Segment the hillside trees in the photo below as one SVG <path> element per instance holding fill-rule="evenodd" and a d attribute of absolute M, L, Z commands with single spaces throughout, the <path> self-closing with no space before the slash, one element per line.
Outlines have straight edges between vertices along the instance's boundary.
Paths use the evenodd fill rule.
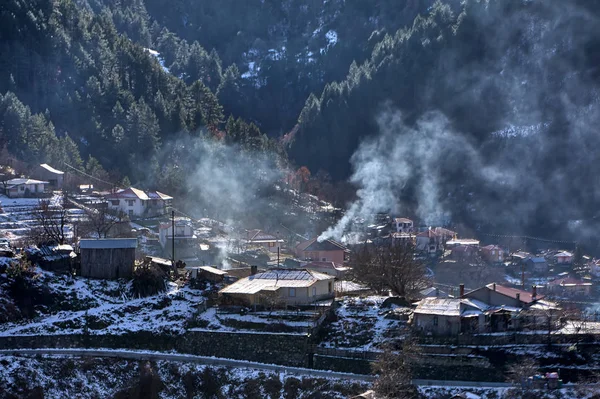
<path fill-rule="evenodd" d="M 190 46 L 155 26 L 151 29 L 143 0 L 123 2 L 83 1 L 90 7 L 80 7 L 72 0 L 40 0 L 38 6 L 22 5 L 19 0 L 9 0 L 0 4 L 0 20 L 4 22 L 0 28 L 0 50 L 3 55 L 0 64 L 0 140 L 15 157 L 30 162 L 48 162 L 58 167 L 66 163 L 80 169 L 83 165 L 82 159 L 92 157 L 109 170 L 111 179 L 118 181 L 128 175 L 134 182 L 147 181 L 157 170 L 155 158 L 163 143 L 177 133 L 194 132 L 206 128 L 216 133 L 223 128 L 223 110 L 215 94 L 221 82 L 222 67 L 219 56 L 215 51 L 207 52 L 196 42 Z M 152 34 L 159 38 L 165 63 L 169 60 L 178 65 L 186 81 L 169 74 L 144 46 L 149 47 Z M 262 140 L 259 144 L 261 150 L 275 147 L 274 143 Z"/>

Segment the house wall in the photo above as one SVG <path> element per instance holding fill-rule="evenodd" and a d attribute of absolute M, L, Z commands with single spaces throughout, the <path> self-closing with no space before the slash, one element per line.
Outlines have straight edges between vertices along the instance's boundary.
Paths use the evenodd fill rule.
<path fill-rule="evenodd" d="M 64 179 L 64 174 L 55 174 L 40 166 L 35 169 L 35 173 L 33 175 L 34 178 L 39 180 L 48 181 L 53 188 L 60 189 L 62 188 Z"/>
<path fill-rule="evenodd" d="M 317 300 L 334 294 L 334 281 L 333 280 L 321 280 L 317 281 L 310 287 L 301 287 L 295 288 L 295 296 L 290 296 L 290 289 L 286 287 L 279 289 L 280 298 L 288 305 L 300 305 L 309 304 L 313 302 L 316 297 Z M 316 288 L 315 296 L 313 296 L 313 288 Z"/>
<path fill-rule="evenodd" d="M 344 250 L 336 250 L 334 251 L 302 251 L 303 259 L 311 259 L 317 261 L 328 261 L 343 264 L 344 262 Z"/>
<path fill-rule="evenodd" d="M 15 187 L 7 191 L 7 195 L 11 198 L 21 198 L 27 195 L 43 194 L 45 191 L 45 184 L 23 184 Z"/>
<path fill-rule="evenodd" d="M 437 335 L 457 335 L 460 331 L 460 316 L 448 316 L 424 314 L 415 313 L 413 316 L 414 320 L 413 325 L 416 330 Z M 437 326 L 435 321 L 437 318 Z"/>
<path fill-rule="evenodd" d="M 114 211 L 121 211 L 129 216 L 131 210 L 133 216 L 138 216 L 151 217 L 165 214 L 166 208 L 165 201 L 159 199 L 155 200 L 142 200 L 138 198 L 120 198 L 116 199 L 108 199 L 108 208 Z M 112 201 L 119 201 L 119 205 L 113 205 Z M 129 201 L 133 201 L 133 205 L 129 205 Z"/>
<path fill-rule="evenodd" d="M 135 248 L 103 249 L 91 249 L 81 248 L 81 276 L 86 277 L 104 279 L 130 278 L 133 272 L 135 261 Z"/>

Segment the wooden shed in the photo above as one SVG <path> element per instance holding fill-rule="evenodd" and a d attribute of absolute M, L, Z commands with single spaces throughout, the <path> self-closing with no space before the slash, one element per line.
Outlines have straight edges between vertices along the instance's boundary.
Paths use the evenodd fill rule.
<path fill-rule="evenodd" d="M 136 257 L 137 239 L 133 238 L 121 238 L 117 239 L 82 239 L 79 244 L 81 256 L 81 275 L 84 277 L 104 279 L 131 278 L 133 271 Z"/>

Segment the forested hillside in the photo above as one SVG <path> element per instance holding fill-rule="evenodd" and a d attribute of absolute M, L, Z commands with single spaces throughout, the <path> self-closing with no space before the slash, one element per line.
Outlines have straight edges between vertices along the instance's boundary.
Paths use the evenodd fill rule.
<path fill-rule="evenodd" d="M 0 3 L 0 136 L 9 152 L 26 161 L 40 160 L 86 168 L 87 172 L 116 180 L 127 177 L 133 182 L 186 194 L 186 165 L 214 157 L 232 170 L 250 170 L 260 164 L 259 176 L 286 163 L 284 144 L 296 167 L 306 165 L 312 174 L 338 181 L 350 179 L 364 196 L 358 214 L 389 207 L 433 223 L 462 222 L 472 228 L 497 231 L 550 231 L 564 237 L 568 222 L 595 223 L 598 181 L 592 166 L 597 163 L 599 104 L 600 1 L 412 0 L 408 1 L 310 0 L 201 0 L 10 0 Z M 189 143 L 188 139 L 200 136 L 210 144 Z M 239 158 L 253 161 L 239 165 L 230 161 Z"/>
<path fill-rule="evenodd" d="M 267 139 L 255 125 L 231 118 L 227 122 L 216 95 L 199 79 L 182 80 L 167 72 L 149 50 L 142 45 L 145 39 L 126 16 L 113 14 L 109 8 L 96 10 L 70 0 L 9 0 L 0 3 L 0 136 L 9 153 L 25 161 L 47 161 L 60 167 L 68 164 L 113 181 L 127 177 L 133 182 L 146 182 L 150 185 L 177 189 L 176 185 L 158 181 L 177 165 L 177 160 L 161 152 L 163 144 L 183 135 L 204 136 L 233 143 L 252 150 L 274 152 L 279 156 L 283 154 L 274 142 Z M 133 42 L 116 27 L 121 24 L 140 34 Z M 144 16 L 133 14 L 127 17 L 142 21 Z"/>
<path fill-rule="evenodd" d="M 599 3 L 590 1 L 472 1 L 465 1 L 459 10 L 438 1 L 427 15 L 417 17 L 411 27 L 386 36 L 377 44 L 368 60 L 351 65 L 347 78 L 327 85 L 323 91 L 309 97 L 301 113 L 297 130 L 287 138 L 291 143 L 291 158 L 302 160 L 311 170 L 326 169 L 337 179 L 346 177 L 354 170 L 353 180 L 373 197 L 395 194 L 405 204 L 414 204 L 413 211 L 433 223 L 441 220 L 426 217 L 439 213 L 485 231 L 526 231 L 574 240 L 568 220 L 593 222 L 597 216 L 598 178 L 593 167 L 599 160 L 600 137 L 596 130 L 600 116 Z M 370 141 L 359 147 L 359 143 L 369 137 Z"/>

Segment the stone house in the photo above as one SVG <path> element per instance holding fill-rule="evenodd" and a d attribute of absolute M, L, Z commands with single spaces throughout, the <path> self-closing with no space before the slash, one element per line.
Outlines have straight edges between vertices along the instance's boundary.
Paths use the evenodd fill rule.
<path fill-rule="evenodd" d="M 289 306 L 297 306 L 308 305 L 317 301 L 334 297 L 334 277 L 329 275 L 309 270 L 291 269 L 274 269 L 261 273 L 257 273 L 241 279 L 219 291 L 219 295 L 223 297 L 225 302 L 240 303 L 247 305 L 266 305 L 274 303 Z"/>
<path fill-rule="evenodd" d="M 421 300 L 413 313 L 412 324 L 413 328 L 418 332 L 430 335 L 457 335 L 461 332 L 462 319 L 472 314 L 477 317 L 481 314 L 481 310 L 468 300 L 462 300 L 459 298 L 433 298 L 429 297 Z"/>

